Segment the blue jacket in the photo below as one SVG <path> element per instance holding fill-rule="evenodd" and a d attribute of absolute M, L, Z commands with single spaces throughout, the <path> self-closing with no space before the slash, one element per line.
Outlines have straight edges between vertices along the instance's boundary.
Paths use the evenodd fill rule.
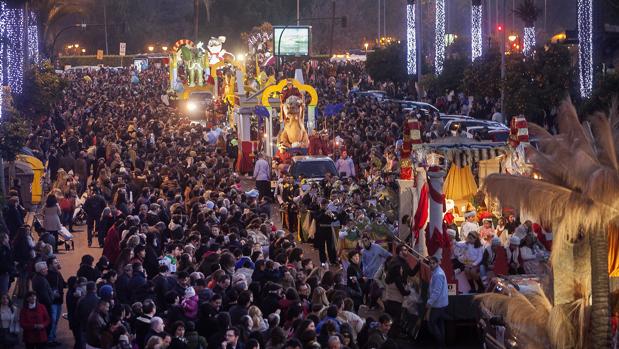
<path fill-rule="evenodd" d="M 361 258 L 363 269 L 363 275 L 368 278 L 372 279 L 374 275 L 379 268 L 391 254 L 386 250 L 376 243 L 372 243 L 369 249 L 362 248 L 361 254 Z"/>
<path fill-rule="evenodd" d="M 428 291 L 428 299 L 427 304 L 433 308 L 442 308 L 448 306 L 448 287 L 445 273 L 439 265 L 432 273 L 432 274 Z"/>

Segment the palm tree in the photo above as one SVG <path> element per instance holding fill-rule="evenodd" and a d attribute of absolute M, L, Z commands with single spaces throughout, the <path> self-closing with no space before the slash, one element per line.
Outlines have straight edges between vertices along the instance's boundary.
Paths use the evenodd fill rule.
<path fill-rule="evenodd" d="M 194 41 L 198 42 L 199 24 L 200 1 L 200 0 L 194 0 Z M 202 0 L 202 2 L 205 8 L 206 12 L 206 17 L 207 23 L 210 23 L 211 17 L 211 9 L 213 4 L 215 0 Z"/>
<path fill-rule="evenodd" d="M 499 174 L 488 176 L 485 181 L 485 187 L 488 194 L 499 199 L 504 203 L 518 207 L 537 216 L 541 221 L 552 222 L 556 235 L 553 241 L 553 254 L 552 263 L 556 273 L 566 266 L 557 253 L 571 247 L 568 242 L 582 239 L 591 247 L 590 261 L 574 261 L 574 263 L 590 263 L 592 275 L 586 275 L 591 281 L 590 336 L 588 340 L 594 348 L 607 348 L 610 344 L 610 325 L 608 261 L 608 229 L 619 221 L 619 130 L 619 120 L 617 116 L 617 103 L 613 103 L 610 119 L 599 113 L 592 116 L 584 126 L 580 123 L 574 106 L 567 100 L 561 104 L 558 120 L 560 131 L 559 135 L 552 135 L 542 128 L 531 125 L 531 131 L 540 137 L 539 150 L 529 147 L 528 156 L 535 172 L 541 176 L 542 180 Z"/>
<path fill-rule="evenodd" d="M 41 29 L 41 37 L 46 47 L 47 47 L 52 38 L 51 27 L 62 18 L 68 15 L 75 14 L 85 14 L 90 6 L 94 4 L 94 0 L 38 0 L 36 1 L 31 1 L 32 8 L 38 16 Z"/>
<path fill-rule="evenodd" d="M 528 55 L 536 45 L 535 23 L 540 14 L 540 10 L 535 5 L 534 0 L 524 0 L 514 11 L 517 17 L 521 19 L 525 23 L 524 30 L 524 43 L 523 41 L 524 49 L 524 54 Z"/>

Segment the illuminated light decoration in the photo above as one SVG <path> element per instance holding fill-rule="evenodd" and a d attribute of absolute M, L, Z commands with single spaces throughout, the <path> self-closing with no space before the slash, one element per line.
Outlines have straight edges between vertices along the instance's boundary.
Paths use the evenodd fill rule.
<path fill-rule="evenodd" d="M 413 1 L 409 1 L 406 8 L 407 18 L 406 16 L 407 21 L 406 26 L 407 24 L 407 71 L 409 75 L 414 75 L 417 73 L 416 50 L 416 40 L 415 5 Z"/>
<path fill-rule="evenodd" d="M 592 26 L 593 24 L 593 0 L 578 0 L 578 24 L 578 39 L 579 43 L 578 47 L 579 59 L 580 93 L 582 97 L 588 97 L 591 95 L 593 83 L 593 46 L 592 42 L 593 38 Z"/>
<path fill-rule="evenodd" d="M 3 98 L 4 86 L 3 88 L 4 82 L 4 75 L 3 77 L 4 69 L 4 61 L 3 57 L 4 51 L 4 40 L 2 40 L 5 34 L 6 20 L 5 22 L 6 7 L 4 2 L 0 1 L 0 119 L 2 119 L 2 108 L 4 103 Z"/>
<path fill-rule="evenodd" d="M 536 42 L 535 27 L 525 27 L 524 29 L 523 44 L 523 53 L 526 55 L 532 54 L 536 44 Z"/>
<path fill-rule="evenodd" d="M 435 73 L 438 75 L 442 73 L 443 67 L 445 51 L 445 0 L 436 0 L 435 3 L 435 69 Z"/>
<path fill-rule="evenodd" d="M 31 62 L 37 64 L 39 61 L 39 49 L 38 34 L 37 19 L 35 14 L 31 13 L 29 20 L 28 33 L 28 56 Z"/>
<path fill-rule="evenodd" d="M 482 55 L 482 22 L 483 10 L 482 5 L 473 5 L 471 8 L 471 60 L 473 61 Z"/>
<path fill-rule="evenodd" d="M 8 45 L 6 52 L 7 71 L 8 73 L 6 79 L 13 93 L 20 94 L 22 91 L 24 58 L 23 51 L 23 35 L 22 31 L 23 25 L 23 10 L 19 9 L 6 9 L 2 11 L 4 24 L 4 36 Z"/>

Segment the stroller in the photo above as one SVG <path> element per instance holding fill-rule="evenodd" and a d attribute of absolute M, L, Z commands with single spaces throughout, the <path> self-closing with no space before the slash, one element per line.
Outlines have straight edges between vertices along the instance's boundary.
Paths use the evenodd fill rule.
<path fill-rule="evenodd" d="M 76 225 L 85 225 L 86 223 L 86 213 L 84 209 L 83 210 L 83 206 L 86 200 L 87 195 L 85 192 L 81 197 L 76 199 L 75 205 L 75 209 L 73 215 L 73 224 Z"/>
<path fill-rule="evenodd" d="M 73 234 L 67 229 L 63 226 L 58 233 L 58 241 L 55 241 L 58 247 L 64 245 L 65 251 L 75 250 L 73 238 Z M 47 233 L 43 227 L 42 222 L 43 218 L 41 214 L 37 214 L 34 218 L 33 223 L 33 229 L 37 232 L 39 236 L 39 240 L 42 240 L 47 243 L 53 246 L 54 242 L 54 237 Z"/>

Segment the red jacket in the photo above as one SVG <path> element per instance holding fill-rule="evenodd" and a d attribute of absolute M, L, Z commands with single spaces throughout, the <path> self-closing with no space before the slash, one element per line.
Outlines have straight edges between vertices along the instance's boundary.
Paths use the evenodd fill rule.
<path fill-rule="evenodd" d="M 50 324 L 50 318 L 44 305 L 38 303 L 34 309 L 29 309 L 27 304 L 25 304 L 20 313 L 20 324 L 23 329 L 23 339 L 26 344 L 35 344 L 46 343 L 48 339 L 47 334 L 47 328 Z M 34 328 L 38 324 L 43 325 L 41 329 Z"/>

